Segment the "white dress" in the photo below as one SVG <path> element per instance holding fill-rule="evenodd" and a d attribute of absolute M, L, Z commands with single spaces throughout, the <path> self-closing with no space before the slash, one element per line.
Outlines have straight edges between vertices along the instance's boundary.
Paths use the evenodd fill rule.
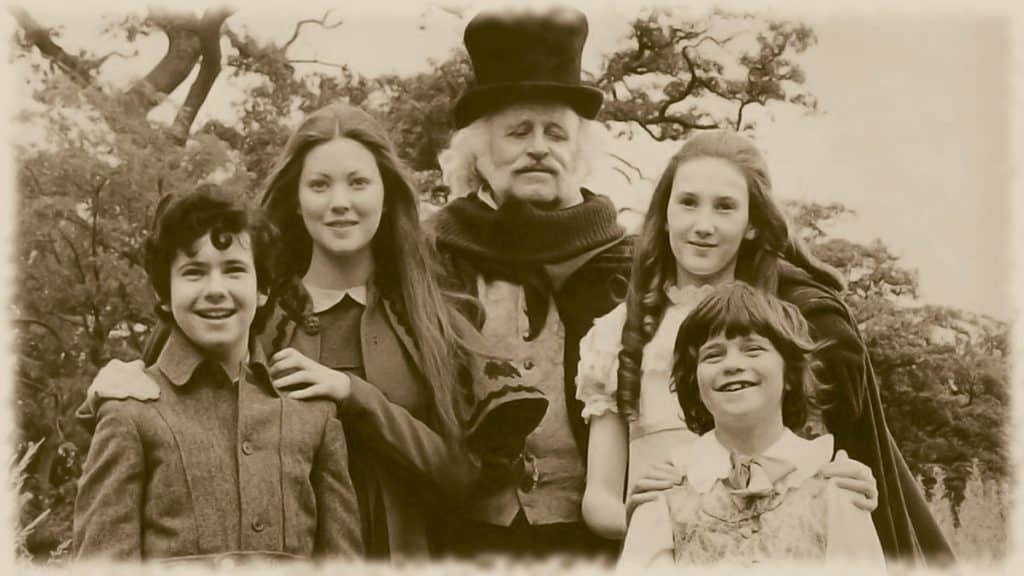
<path fill-rule="evenodd" d="M 637 416 L 629 425 L 629 464 L 627 490 L 631 491 L 635 483 L 651 465 L 666 462 L 675 448 L 692 443 L 698 437 L 687 428 L 684 415 L 675 392 L 670 386 L 670 381 L 675 341 L 680 325 L 697 304 L 714 289 L 711 285 L 683 287 L 666 286 L 665 291 L 670 303 L 651 341 L 644 348 L 641 367 L 641 387 Z M 596 320 L 590 332 L 581 340 L 579 369 L 576 378 L 576 397 L 584 403 L 582 414 L 585 420 L 610 412 L 617 413 L 616 395 L 622 330 L 626 319 L 626 305 L 622 303 L 606 315 Z"/>

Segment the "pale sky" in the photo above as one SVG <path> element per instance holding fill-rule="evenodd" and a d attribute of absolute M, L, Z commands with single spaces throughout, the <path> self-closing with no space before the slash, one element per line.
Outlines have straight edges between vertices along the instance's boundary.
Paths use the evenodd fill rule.
<path fill-rule="evenodd" d="M 798 59 L 806 71 L 808 88 L 817 96 L 821 112 L 813 116 L 777 107 L 760 115 L 758 140 L 768 158 L 778 197 L 826 202 L 839 201 L 858 212 L 834 232 L 860 241 L 878 237 L 920 273 L 922 299 L 1010 319 L 1010 160 L 1009 103 L 1010 29 L 979 13 L 947 11 L 923 13 L 904 10 L 898 13 L 821 14 L 804 17 L 818 35 L 818 43 Z M 335 30 L 305 29 L 290 56 L 345 63 L 365 75 L 427 71 L 429 58 L 444 59 L 460 42 L 465 21 L 437 6 L 460 6 L 459 2 L 438 2 L 431 6 L 360 1 L 305 4 L 282 17 L 280 3 L 245 5 L 227 22 L 237 30 L 245 28 L 261 39 L 284 41 L 299 18 L 320 16 L 326 6 L 345 22 Z M 586 3 L 591 33 L 584 54 L 584 68 L 596 72 L 603 56 L 624 41 L 627 23 L 641 4 Z M 37 2 L 29 9 L 41 23 L 63 25 L 62 42 L 70 49 L 96 46 L 104 11 L 66 8 L 50 0 Z M 103 67 L 103 79 L 121 85 L 146 72 L 163 52 L 164 40 L 158 35 L 138 45 L 139 55 L 130 59 L 113 58 Z M 616 145 L 616 151 L 632 159 L 653 180 L 678 144 L 658 144 L 639 138 Z M 613 172 L 600 172 L 592 187 L 624 204 L 645 206 L 650 184 L 641 182 L 630 188 Z M 237 86 L 222 75 L 198 118 L 231 118 L 241 96 Z M 170 98 L 180 103 L 188 85 Z M 109 14 L 125 13 L 112 5 Z"/>

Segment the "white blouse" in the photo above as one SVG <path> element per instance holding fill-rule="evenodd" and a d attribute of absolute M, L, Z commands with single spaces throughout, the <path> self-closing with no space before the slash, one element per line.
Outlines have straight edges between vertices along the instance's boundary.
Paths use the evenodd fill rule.
<path fill-rule="evenodd" d="M 670 381 L 676 336 L 682 322 L 701 300 L 713 290 L 712 285 L 680 287 L 666 286 L 665 291 L 670 302 L 652 339 L 643 350 L 641 366 L 641 386 L 637 417 L 630 425 L 630 440 L 663 430 L 685 428 L 685 418 L 675 393 L 670 387 Z M 582 414 L 585 419 L 608 412 L 617 413 L 616 395 L 622 331 L 626 318 L 626 306 L 624 302 L 604 316 L 596 320 L 593 327 L 581 341 L 579 366 L 576 378 L 576 397 L 584 403 Z"/>

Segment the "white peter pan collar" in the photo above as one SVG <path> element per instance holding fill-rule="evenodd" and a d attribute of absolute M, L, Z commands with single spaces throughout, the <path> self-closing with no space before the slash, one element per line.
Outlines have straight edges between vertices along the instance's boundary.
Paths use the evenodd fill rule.
<path fill-rule="evenodd" d="M 673 454 L 673 461 L 678 469 L 685 471 L 688 483 L 699 493 L 708 493 L 717 481 L 729 477 L 732 467 L 729 450 L 720 444 L 713 429 L 701 436 L 688 447 L 677 449 Z M 816 474 L 822 466 L 832 460 L 834 440 L 832 435 L 827 434 L 812 440 L 803 439 L 786 429 L 780 439 L 765 451 L 763 455 L 787 461 L 797 469 L 781 480 L 784 489 L 795 488 Z"/>
<path fill-rule="evenodd" d="M 716 286 L 711 284 L 695 285 L 690 285 L 683 287 L 677 287 L 674 283 L 666 282 L 663 289 L 670 302 L 675 305 L 685 305 L 691 308 L 696 306 L 707 296 L 715 290 Z"/>
<path fill-rule="evenodd" d="M 312 302 L 313 313 L 318 314 L 331 308 L 343 300 L 346 296 L 350 297 L 362 306 L 366 307 L 367 297 L 367 289 L 366 285 L 355 286 L 344 290 L 338 290 L 322 288 L 313 286 L 303 280 L 303 285 L 309 295 Z"/>

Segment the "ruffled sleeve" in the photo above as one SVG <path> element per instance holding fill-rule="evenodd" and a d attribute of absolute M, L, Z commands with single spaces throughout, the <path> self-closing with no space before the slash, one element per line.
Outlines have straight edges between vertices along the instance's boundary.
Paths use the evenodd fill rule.
<path fill-rule="evenodd" d="M 619 363 L 618 355 L 621 349 L 621 336 L 626 317 L 626 304 L 621 304 L 606 315 L 596 320 L 592 328 L 580 342 L 580 358 L 576 380 L 576 398 L 584 404 L 582 415 L 586 422 L 593 416 L 598 416 L 607 412 L 617 413 L 616 394 Z"/>

